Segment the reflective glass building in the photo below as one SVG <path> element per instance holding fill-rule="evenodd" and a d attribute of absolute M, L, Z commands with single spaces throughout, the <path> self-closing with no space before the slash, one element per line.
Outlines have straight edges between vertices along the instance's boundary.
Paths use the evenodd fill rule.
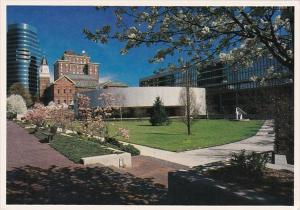
<path fill-rule="evenodd" d="M 225 114 L 234 113 L 235 107 L 240 107 L 250 113 L 257 113 L 256 107 L 262 97 L 258 97 L 259 92 L 264 88 L 276 88 L 276 90 L 291 86 L 292 76 L 289 72 L 288 68 L 280 64 L 277 60 L 266 57 L 261 57 L 254 60 L 253 64 L 249 67 L 235 66 L 227 66 L 220 62 L 214 64 L 201 69 L 193 68 L 189 69 L 189 81 L 191 87 L 201 87 L 206 88 L 208 108 L 211 113 L 216 114 Z M 166 71 L 147 77 L 140 79 L 139 84 L 141 86 L 185 86 L 186 82 L 186 73 L 178 70 L 176 71 Z M 266 81 L 263 88 L 259 82 L 255 82 L 250 79 L 255 76 L 260 78 L 266 76 L 271 68 L 273 66 L 273 73 L 283 73 L 280 78 L 273 78 Z"/>
<path fill-rule="evenodd" d="M 13 83 L 21 83 L 24 87 L 29 89 L 30 93 L 33 95 L 38 95 L 39 91 L 39 75 L 38 68 L 42 57 L 37 34 L 37 31 L 34 27 L 27 24 L 22 23 L 20 24 L 14 24 L 8 25 L 7 40 L 7 85 L 8 89 Z"/>

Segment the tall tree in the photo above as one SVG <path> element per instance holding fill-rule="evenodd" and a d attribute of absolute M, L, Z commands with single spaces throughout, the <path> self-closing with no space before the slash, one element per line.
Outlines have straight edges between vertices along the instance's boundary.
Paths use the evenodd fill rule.
<path fill-rule="evenodd" d="M 166 112 L 164 105 L 163 107 L 163 103 L 160 98 L 161 97 L 156 97 L 151 111 L 150 122 L 153 126 L 162 125 L 167 125 L 169 122 L 168 116 Z"/>
<path fill-rule="evenodd" d="M 195 119 L 200 114 L 201 104 L 197 103 L 197 98 L 193 89 L 190 89 L 189 84 L 188 86 L 182 89 L 180 93 L 179 100 L 180 104 L 183 106 L 184 110 L 183 122 L 185 123 L 187 127 L 187 132 L 189 136 L 191 133 L 191 126 L 194 118 Z"/>

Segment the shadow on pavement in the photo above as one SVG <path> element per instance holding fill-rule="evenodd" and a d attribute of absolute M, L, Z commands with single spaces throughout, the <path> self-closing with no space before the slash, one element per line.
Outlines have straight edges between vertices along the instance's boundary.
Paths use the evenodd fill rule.
<path fill-rule="evenodd" d="M 29 166 L 25 166 L 7 172 L 7 204 L 91 204 L 108 204 L 112 205 L 131 204 L 149 204 L 153 205 L 158 204 L 166 204 L 167 198 L 167 189 L 163 186 L 158 184 L 154 184 L 151 179 L 144 179 L 135 177 L 129 174 L 122 174 L 115 172 L 111 169 L 106 167 L 93 167 L 79 168 L 81 167 L 71 168 L 67 167 L 61 168 L 53 166 L 47 169 Z"/>

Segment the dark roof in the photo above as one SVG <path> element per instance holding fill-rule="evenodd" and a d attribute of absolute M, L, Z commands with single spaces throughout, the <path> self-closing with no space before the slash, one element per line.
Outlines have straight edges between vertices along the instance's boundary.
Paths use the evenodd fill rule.
<path fill-rule="evenodd" d="M 76 87 L 85 88 L 96 88 L 99 84 L 97 79 L 96 78 L 89 75 L 85 75 L 71 74 L 66 74 L 67 77 L 71 79 L 71 80 L 75 82 Z"/>
<path fill-rule="evenodd" d="M 99 86 L 104 88 L 107 87 L 128 87 L 128 85 L 124 83 L 118 82 L 114 82 L 109 80 L 100 84 L 99 85 Z"/>
<path fill-rule="evenodd" d="M 67 50 L 63 53 L 69 55 L 83 56 L 88 56 L 86 52 L 84 53 L 79 54 L 81 53 L 77 53 L 71 50 Z"/>
<path fill-rule="evenodd" d="M 43 57 L 41 61 L 41 65 L 48 65 L 47 61 L 45 57 Z"/>

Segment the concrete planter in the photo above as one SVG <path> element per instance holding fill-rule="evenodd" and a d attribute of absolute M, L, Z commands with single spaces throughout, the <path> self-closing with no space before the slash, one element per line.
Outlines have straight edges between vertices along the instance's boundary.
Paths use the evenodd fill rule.
<path fill-rule="evenodd" d="M 119 168 L 132 168 L 131 155 L 130 153 L 122 153 L 120 154 L 113 154 L 98 156 L 90 157 L 86 157 L 81 159 L 84 165 L 101 164 L 105 166 L 113 166 Z"/>

